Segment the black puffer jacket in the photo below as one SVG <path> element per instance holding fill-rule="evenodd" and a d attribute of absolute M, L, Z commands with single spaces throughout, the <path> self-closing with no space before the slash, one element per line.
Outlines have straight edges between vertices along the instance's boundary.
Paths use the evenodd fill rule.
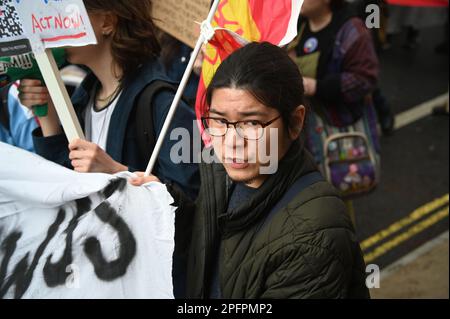
<path fill-rule="evenodd" d="M 296 143 L 281 162 L 277 173 L 269 177 L 255 196 L 230 215 L 226 215 L 228 200 L 228 191 L 230 182 L 222 165 L 218 164 L 201 165 L 202 181 L 200 195 L 197 202 L 189 254 L 187 281 L 187 298 L 206 298 L 211 294 L 209 290 L 214 261 L 214 250 L 221 239 L 220 262 L 220 285 L 222 298 L 368 298 L 369 294 L 365 284 L 365 266 L 359 245 L 355 237 L 352 225 L 346 213 L 346 207 L 333 187 L 328 182 L 318 182 L 306 188 L 293 199 L 289 204 L 274 215 L 262 229 L 258 230 L 272 208 L 295 181 L 300 177 L 315 170 L 311 155 Z"/>

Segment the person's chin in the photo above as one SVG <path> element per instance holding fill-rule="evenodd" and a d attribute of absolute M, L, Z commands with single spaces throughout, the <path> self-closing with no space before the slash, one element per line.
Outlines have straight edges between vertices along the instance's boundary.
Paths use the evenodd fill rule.
<path fill-rule="evenodd" d="M 80 64 L 78 60 L 77 62 L 76 53 L 72 51 L 74 50 L 68 49 L 66 49 L 65 52 L 65 57 L 67 61 L 68 62 L 72 64 Z"/>
<path fill-rule="evenodd" d="M 69 62 L 71 64 L 77 64 L 75 60 L 74 62 L 73 56 L 69 53 L 68 54 L 66 50 L 66 57 L 65 57 L 67 62 Z"/>
<path fill-rule="evenodd" d="M 245 183 L 249 181 L 253 180 L 259 176 L 258 172 L 258 168 L 254 165 L 248 164 L 243 164 L 239 165 L 235 164 L 226 164 L 225 166 L 228 176 L 235 182 L 241 182 Z"/>

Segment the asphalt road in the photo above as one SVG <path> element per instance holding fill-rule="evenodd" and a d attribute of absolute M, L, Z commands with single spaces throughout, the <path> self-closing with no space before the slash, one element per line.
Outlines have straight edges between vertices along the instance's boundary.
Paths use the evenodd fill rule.
<path fill-rule="evenodd" d="M 377 264 L 383 268 L 449 229 L 448 208 L 448 200 L 441 199 L 449 193 L 449 117 L 445 115 L 424 117 L 398 130 L 391 136 L 382 138 L 382 169 L 381 183 L 376 191 L 365 197 L 355 201 L 357 235 L 361 242 L 368 262 Z M 380 59 L 382 67 L 380 85 L 384 94 L 388 99 L 395 114 L 399 114 L 416 106 L 448 92 L 448 55 L 437 55 L 433 49 L 443 38 L 443 31 L 440 27 L 422 31 L 420 46 L 415 50 L 406 50 L 401 48 L 402 36 L 395 37 L 393 48 L 381 53 Z M 434 201 L 441 198 L 440 205 Z M 421 212 L 416 210 L 422 206 Z"/>

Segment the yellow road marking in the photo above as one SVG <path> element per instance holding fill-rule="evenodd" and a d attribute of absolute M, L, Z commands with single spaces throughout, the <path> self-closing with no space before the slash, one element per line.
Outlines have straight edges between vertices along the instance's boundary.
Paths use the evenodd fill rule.
<path fill-rule="evenodd" d="M 395 233 L 425 216 L 429 214 L 438 208 L 444 205 L 448 205 L 449 201 L 449 194 L 448 194 L 431 202 L 417 209 L 408 216 L 404 218 L 399 221 L 394 223 L 384 230 L 381 231 L 365 240 L 361 244 L 361 249 L 364 251 L 373 246 L 377 243 Z"/>
<path fill-rule="evenodd" d="M 449 207 L 447 207 L 430 216 L 430 217 L 411 227 L 406 231 L 397 236 L 393 239 L 379 246 L 373 251 L 367 254 L 365 254 L 364 258 L 366 263 L 370 263 L 377 258 L 385 254 L 408 239 L 430 227 L 448 216 L 449 216 Z"/>

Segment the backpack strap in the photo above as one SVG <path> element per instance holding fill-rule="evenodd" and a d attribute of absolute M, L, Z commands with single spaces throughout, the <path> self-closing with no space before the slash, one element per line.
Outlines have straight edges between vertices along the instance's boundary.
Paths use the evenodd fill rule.
<path fill-rule="evenodd" d="M 316 183 L 321 181 L 325 181 L 325 180 L 321 173 L 317 171 L 314 171 L 303 176 L 298 179 L 287 191 L 283 196 L 271 210 L 266 217 L 264 222 L 258 231 L 259 232 L 270 222 L 276 213 L 280 211 L 283 207 L 287 206 L 295 197 L 297 195 L 308 187 Z"/>
<path fill-rule="evenodd" d="M 139 149 L 144 158 L 148 159 L 150 158 L 156 144 L 156 138 L 153 114 L 153 102 L 154 98 L 160 91 L 165 90 L 176 92 L 176 87 L 166 81 L 156 80 L 147 85 L 143 91 L 140 94 L 137 100 L 136 117 L 137 139 Z"/>
<path fill-rule="evenodd" d="M 178 86 L 169 82 L 162 80 L 155 80 L 146 86 L 138 96 L 136 106 L 136 124 L 138 149 L 145 159 L 149 160 L 156 145 L 157 139 L 153 115 L 153 101 L 157 94 L 165 90 L 176 94 Z M 190 104 L 184 95 L 181 98 L 180 103 L 182 102 L 189 106 Z"/>
<path fill-rule="evenodd" d="M 8 97 L 10 86 L 6 86 L 8 87 L 1 88 L 0 91 L 0 125 L 1 125 L 8 131 L 10 131 L 9 110 L 8 105 Z"/>

